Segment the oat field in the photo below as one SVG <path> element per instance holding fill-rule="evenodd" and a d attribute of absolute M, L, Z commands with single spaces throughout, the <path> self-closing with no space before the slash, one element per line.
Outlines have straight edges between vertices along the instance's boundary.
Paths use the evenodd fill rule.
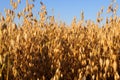
<path fill-rule="evenodd" d="M 54 17 L 55 16 L 48 16 L 47 13 L 46 7 L 44 3 L 40 2 L 41 6 L 39 14 L 40 19 L 36 19 L 32 12 L 33 7 L 34 9 L 34 4 L 29 4 L 29 0 L 26 0 L 26 6 L 22 12 L 15 13 L 15 11 L 20 3 L 20 0 L 16 1 L 10 0 L 11 2 L 10 3 L 13 8 L 14 9 L 5 9 L 5 17 L 1 15 L 0 16 L 0 79 L 3 80 L 120 80 L 120 17 L 116 15 L 116 12 L 118 8 L 118 6 L 114 7 L 112 5 L 108 6 L 107 14 L 112 13 L 111 17 L 106 18 L 105 23 L 102 25 L 102 20 L 102 19 L 101 15 L 103 11 L 103 7 L 98 13 L 97 17 L 96 22 L 91 21 L 89 20 L 85 21 L 84 18 L 84 12 L 81 12 L 81 19 L 80 21 L 76 21 L 76 17 L 75 16 L 70 26 L 65 23 L 61 22 L 57 22 Z M 19 18 L 23 18 L 23 22 L 20 26 L 13 21 L 15 17 Z M 101 24 L 102 26 L 101 28 L 100 26 Z"/>

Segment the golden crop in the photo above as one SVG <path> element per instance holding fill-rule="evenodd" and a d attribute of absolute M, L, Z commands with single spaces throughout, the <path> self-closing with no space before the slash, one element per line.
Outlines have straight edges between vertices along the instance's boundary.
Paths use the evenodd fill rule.
<path fill-rule="evenodd" d="M 101 27 L 98 26 L 101 25 L 102 18 L 101 15 L 103 11 L 103 8 L 98 12 L 97 21 L 96 23 L 90 20 L 85 21 L 84 18 L 84 12 L 81 12 L 81 20 L 77 22 L 75 16 L 70 26 L 66 25 L 66 24 L 61 22 L 57 22 L 54 17 L 55 16 L 47 16 L 46 6 L 41 2 L 40 1 L 41 6 L 39 14 L 40 18 L 39 20 L 35 18 L 35 17 L 32 12 L 33 7 L 34 9 L 34 4 L 29 4 L 29 0 L 26 0 L 26 6 L 24 10 L 23 8 L 23 11 L 16 13 L 14 12 L 17 8 L 21 1 L 22 0 L 19 0 L 15 2 L 11 0 L 11 4 L 13 8 L 13 10 L 5 9 L 6 17 L 4 17 L 0 15 L 0 47 L 0 79 L 3 80 L 120 80 L 120 18 L 116 14 L 117 6 L 114 8 L 111 4 L 108 8 L 108 12 L 112 12 L 113 13 L 111 17 L 110 18 L 106 18 L 106 23 Z M 19 25 L 17 25 L 13 22 L 15 17 L 21 18 L 22 16 L 23 20 L 22 19 L 23 23 Z"/>

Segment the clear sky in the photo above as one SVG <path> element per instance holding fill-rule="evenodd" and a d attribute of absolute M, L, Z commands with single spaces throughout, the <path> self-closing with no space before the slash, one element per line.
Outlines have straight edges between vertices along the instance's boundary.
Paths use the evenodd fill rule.
<path fill-rule="evenodd" d="M 41 10 L 40 9 L 40 1 L 41 1 L 46 5 L 48 13 L 48 15 L 55 15 L 56 19 L 59 20 L 65 21 L 68 24 L 70 24 L 74 16 L 76 16 L 79 21 L 80 18 L 80 13 L 83 9 L 85 17 L 86 20 L 90 19 L 94 21 L 95 21 L 97 12 L 99 11 L 102 6 L 104 6 L 105 9 L 104 12 L 103 16 L 105 17 L 107 16 L 106 14 L 106 10 L 108 6 L 109 5 L 111 0 L 36 0 L 35 3 L 35 9 L 33 10 L 35 15 L 37 15 L 37 11 Z M 1 0 L 0 5 L 0 13 L 1 11 L 3 15 L 4 14 L 3 11 L 4 13 L 4 8 L 6 8 L 11 9 L 12 7 L 10 5 L 10 0 Z M 19 6 L 17 11 L 15 12 L 19 12 L 18 11 L 23 9 L 25 6 L 25 0 L 21 0 L 21 4 Z M 120 15 L 120 10 L 119 8 L 117 15 L 118 14 L 119 17 Z M 120 6 L 120 0 L 117 0 L 118 5 Z M 53 14 L 52 9 L 54 9 L 54 13 Z M 16 0 L 12 0 L 14 1 Z"/>

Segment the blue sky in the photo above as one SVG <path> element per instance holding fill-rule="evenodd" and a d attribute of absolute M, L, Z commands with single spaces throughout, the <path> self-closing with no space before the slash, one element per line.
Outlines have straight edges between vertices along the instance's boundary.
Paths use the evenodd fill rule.
<path fill-rule="evenodd" d="M 106 13 L 107 6 L 109 5 L 111 0 L 68 0 L 70 1 L 66 0 L 36 0 L 35 3 L 35 9 L 33 10 L 35 15 L 37 16 L 37 13 L 40 9 L 40 1 L 41 1 L 46 5 L 48 13 L 48 15 L 55 15 L 56 19 L 59 20 L 65 21 L 68 24 L 70 24 L 73 19 L 74 16 L 76 16 L 79 21 L 80 17 L 80 12 L 83 11 L 84 11 L 85 19 L 87 20 L 91 19 L 91 20 L 95 21 L 97 12 L 99 11 L 102 6 L 104 6 L 105 10 L 104 8 L 104 13 L 105 14 L 101 15 L 105 17 L 108 16 Z M 4 8 L 11 9 L 12 7 L 10 5 L 10 0 L 3 0 L 5 1 L 1 1 L 0 6 L 0 13 L 1 11 L 3 15 L 4 14 L 3 11 L 4 13 Z M 25 6 L 25 0 L 21 0 L 21 4 L 18 6 L 18 10 L 15 12 L 21 11 Z M 119 8 L 117 15 L 118 14 L 119 17 L 120 15 L 120 10 Z M 118 5 L 120 5 L 120 0 L 117 0 Z M 54 13 L 53 14 L 52 9 L 54 9 Z"/>

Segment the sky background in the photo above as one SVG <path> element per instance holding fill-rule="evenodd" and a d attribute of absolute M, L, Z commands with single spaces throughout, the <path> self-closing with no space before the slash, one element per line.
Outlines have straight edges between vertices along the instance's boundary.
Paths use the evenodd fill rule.
<path fill-rule="evenodd" d="M 74 16 L 76 16 L 78 21 L 80 18 L 80 12 L 83 11 L 84 11 L 85 20 L 89 20 L 89 19 L 94 21 L 96 20 L 97 12 L 102 8 L 100 7 L 104 7 L 104 12 L 102 16 L 105 17 L 110 15 L 107 15 L 106 12 L 107 8 L 111 2 L 111 0 L 37 0 L 35 2 L 34 1 L 35 7 L 33 11 L 35 16 L 38 17 L 38 15 L 37 14 L 40 9 L 40 1 L 42 1 L 46 6 L 48 13 L 49 16 L 54 15 L 57 21 L 58 19 L 58 21 L 61 20 L 67 23 L 68 24 L 70 24 L 73 19 Z M 12 7 L 10 5 L 10 0 L 1 0 L 0 5 L 0 11 L 2 14 L 3 16 L 4 14 L 4 8 L 8 9 L 12 9 Z M 21 0 L 21 4 L 19 5 L 17 10 L 15 11 L 17 12 L 22 11 L 25 6 L 25 1 L 27 0 Z M 118 16 L 120 16 L 120 8 L 117 13 Z M 120 0 L 117 0 L 118 5 L 120 6 Z M 15 23 L 16 22 L 19 20 L 15 19 Z M 54 11 L 51 10 L 55 9 L 54 10 Z M 15 1 L 17 0 L 12 0 Z M 32 3 L 31 1 L 30 3 Z"/>

